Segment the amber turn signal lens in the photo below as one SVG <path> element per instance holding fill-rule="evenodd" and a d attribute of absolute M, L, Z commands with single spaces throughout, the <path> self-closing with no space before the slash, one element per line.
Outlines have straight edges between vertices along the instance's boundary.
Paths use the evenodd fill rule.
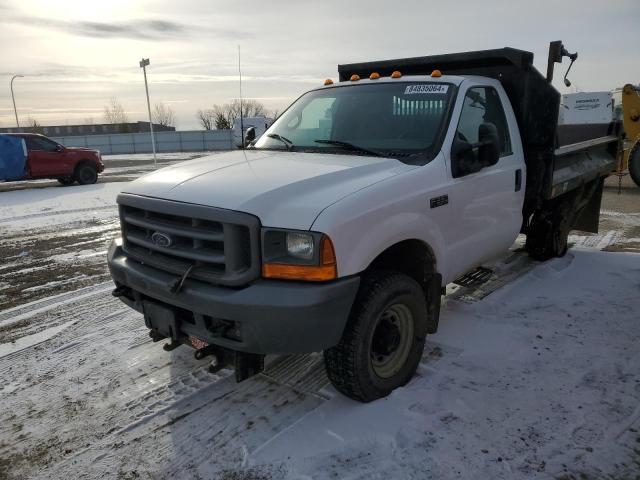
<path fill-rule="evenodd" d="M 267 278 L 307 281 L 327 281 L 337 279 L 337 266 L 335 253 L 333 245 L 328 236 L 322 237 L 320 252 L 320 265 L 297 265 L 270 263 L 263 264 L 262 271 L 262 277 Z"/>
<path fill-rule="evenodd" d="M 402 75 L 403 74 L 399 71 L 395 71 L 391 73 L 391 78 L 400 78 Z"/>
<path fill-rule="evenodd" d="M 336 260 L 335 251 L 332 242 L 329 237 L 325 236 L 322 239 L 320 253 L 321 251 L 320 264 L 326 266 L 333 265 L 334 267 L 337 263 Z"/>
<path fill-rule="evenodd" d="M 441 71 L 436 69 L 437 70 L 433 70 L 431 74 L 431 77 L 437 78 L 442 76 L 442 75 Z"/>
<path fill-rule="evenodd" d="M 333 83 L 332 79 L 326 79 L 324 82 L 324 84 L 325 86 L 330 85 L 334 84 Z"/>
<path fill-rule="evenodd" d="M 374 73 L 371 73 L 369 78 L 372 80 L 375 80 L 380 78 L 380 74 L 376 72 L 372 72 Z"/>
<path fill-rule="evenodd" d="M 360 80 L 360 79 L 359 75 L 355 74 L 354 74 L 350 77 L 350 81 L 356 81 Z"/>
<path fill-rule="evenodd" d="M 292 280 L 311 281 L 328 281 L 337 278 L 337 273 L 335 265 L 331 266 L 305 266 L 278 264 L 264 264 L 262 270 L 263 277 L 268 278 Z"/>

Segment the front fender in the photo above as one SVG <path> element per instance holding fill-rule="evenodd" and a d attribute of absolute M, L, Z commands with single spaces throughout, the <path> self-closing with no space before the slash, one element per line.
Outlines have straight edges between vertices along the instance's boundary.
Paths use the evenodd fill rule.
<path fill-rule="evenodd" d="M 444 164 L 437 159 L 422 167 L 375 184 L 345 198 L 323 210 L 312 226 L 312 230 L 326 233 L 332 239 L 336 252 L 339 276 L 350 276 L 364 271 L 376 257 L 390 247 L 404 240 L 418 239 L 428 245 L 435 258 L 438 270 L 446 281 L 449 277 L 446 259 L 446 248 L 441 227 L 447 223 L 447 208 L 431 208 L 429 199 L 446 194 L 446 181 L 444 177 Z"/>

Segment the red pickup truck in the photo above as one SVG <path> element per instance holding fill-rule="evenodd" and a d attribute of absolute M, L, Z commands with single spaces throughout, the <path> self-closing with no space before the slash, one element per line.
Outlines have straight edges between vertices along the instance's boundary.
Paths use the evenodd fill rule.
<path fill-rule="evenodd" d="M 9 135 L 24 139 L 28 153 L 26 169 L 26 179 L 56 178 L 62 185 L 71 185 L 77 181 L 80 185 L 92 184 L 96 183 L 98 176 L 105 168 L 99 151 L 85 148 L 66 147 L 42 135 L 27 133 L 8 134 Z"/>

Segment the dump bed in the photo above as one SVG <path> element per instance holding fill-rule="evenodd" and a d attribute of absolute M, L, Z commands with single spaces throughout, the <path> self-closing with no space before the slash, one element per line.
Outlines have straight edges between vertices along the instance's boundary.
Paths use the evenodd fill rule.
<path fill-rule="evenodd" d="M 387 77 L 395 70 L 401 71 L 403 75 L 428 75 L 437 68 L 445 75 L 474 75 L 490 77 L 500 81 L 509 97 L 518 123 L 527 165 L 527 181 L 524 213 L 526 217 L 544 202 L 594 179 L 607 174 L 614 169 L 619 139 L 618 135 L 619 127 L 613 124 L 598 132 L 590 131 L 588 126 L 572 125 L 570 129 L 572 136 L 558 135 L 558 115 L 561 95 L 533 65 L 533 53 L 511 48 L 498 49 L 340 65 L 338 67 L 340 81 L 348 80 L 353 73 L 367 78 L 373 71 Z M 560 144 L 561 137 L 579 139 L 571 144 Z M 570 126 L 564 126 L 566 132 Z"/>

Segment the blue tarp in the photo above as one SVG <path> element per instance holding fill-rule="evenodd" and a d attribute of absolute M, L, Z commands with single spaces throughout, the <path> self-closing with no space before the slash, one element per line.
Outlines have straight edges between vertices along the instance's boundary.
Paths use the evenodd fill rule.
<path fill-rule="evenodd" d="M 24 139 L 8 135 L 0 135 L 0 181 L 18 180 L 26 176 L 26 164 L 27 152 L 24 143 Z"/>

